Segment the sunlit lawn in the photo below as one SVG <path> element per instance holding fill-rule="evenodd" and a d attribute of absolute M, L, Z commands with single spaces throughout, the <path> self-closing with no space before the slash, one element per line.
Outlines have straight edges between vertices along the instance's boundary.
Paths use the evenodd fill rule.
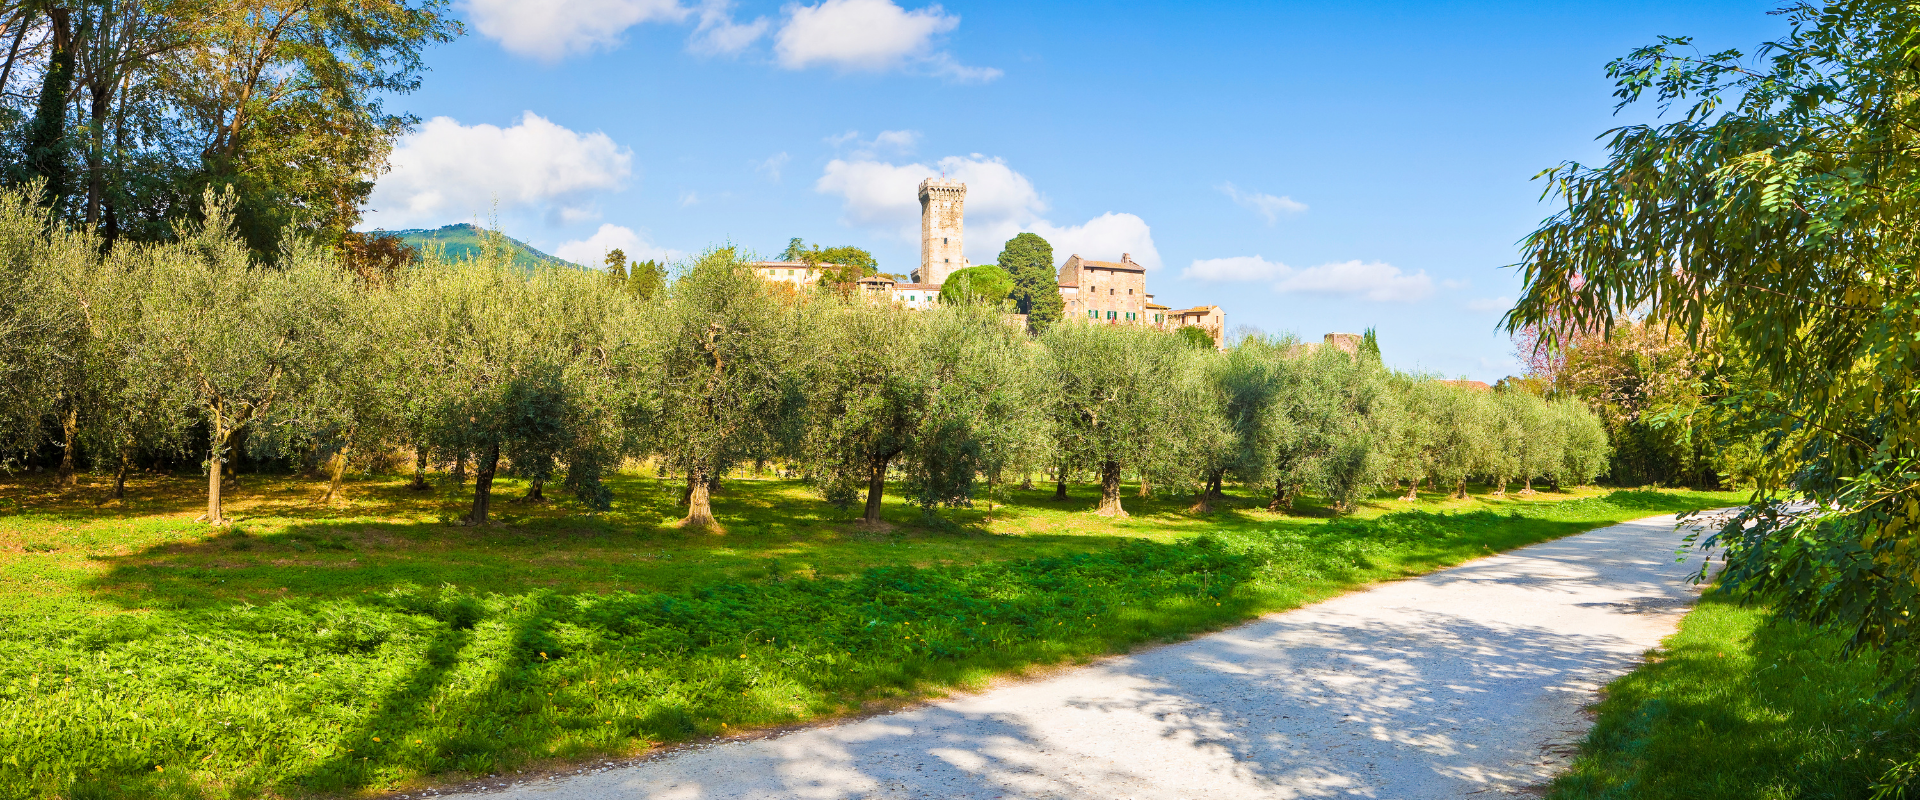
<path fill-rule="evenodd" d="M 1780 800 L 1871 797 L 1873 784 L 1896 762 L 1913 759 L 1920 750 L 1920 720 L 1902 712 L 1902 703 L 1878 695 L 1884 684 L 1872 658 L 1841 658 L 1842 636 L 1775 619 L 1766 607 L 1743 607 L 1721 596 L 1709 595 L 1641 668 L 1609 685 L 1598 720 L 1573 768 L 1555 782 L 1549 797 L 1557 800 Z"/>
<path fill-rule="evenodd" d="M 107 502 L 103 480 L 55 494 L 43 475 L 0 480 L 0 752 L 0 797 L 227 797 L 363 793 L 606 754 L 633 754 L 675 740 L 845 713 L 982 681 L 1029 665 L 1080 659 L 1210 629 L 1349 589 L 1624 519 L 1735 502 L 1733 493 L 1582 492 L 1458 500 L 1423 494 L 1416 504 L 1383 496 L 1346 518 L 1305 505 L 1294 516 L 1266 512 L 1262 501 L 1239 497 L 1209 516 L 1188 514 L 1188 496 L 1126 497 L 1129 519 L 1093 517 L 1094 488 L 1076 485 L 1068 502 L 1053 502 L 1051 485 L 1016 493 L 1005 507 L 942 510 L 936 523 L 889 497 L 890 531 L 867 531 L 793 481 L 729 479 L 714 500 L 723 536 L 678 531 L 678 484 L 646 477 L 617 477 L 612 512 L 587 516 L 569 502 L 510 503 L 525 487 L 505 480 L 495 502 L 497 526 L 460 527 L 468 496 L 457 486 L 415 493 L 402 478 L 350 481 L 347 501 L 320 505 L 321 483 L 301 478 L 247 475 L 229 496 L 230 528 L 196 526 L 204 485 L 192 477 L 137 478 L 125 502 Z"/>

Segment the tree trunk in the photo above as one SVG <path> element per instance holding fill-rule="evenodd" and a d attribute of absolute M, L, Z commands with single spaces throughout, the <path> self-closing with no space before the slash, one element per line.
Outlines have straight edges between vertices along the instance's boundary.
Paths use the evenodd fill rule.
<path fill-rule="evenodd" d="M 1499 498 L 1504 496 L 1508 479 L 1504 477 L 1500 477 L 1496 479 L 1497 490 L 1490 495 Z"/>
<path fill-rule="evenodd" d="M 1195 504 L 1188 510 L 1192 513 L 1206 514 L 1212 512 L 1214 503 L 1224 499 L 1224 494 L 1222 490 L 1223 470 L 1213 470 L 1208 473 L 1203 482 L 1203 488 Z"/>
<path fill-rule="evenodd" d="M 1531 487 L 1532 477 L 1529 476 L 1524 479 L 1523 488 L 1520 493 L 1522 496 L 1531 496 L 1535 494 L 1535 492 Z"/>
<path fill-rule="evenodd" d="M 1067 488 L 1067 471 L 1063 468 L 1057 473 L 1057 480 L 1055 492 L 1052 499 L 1056 501 L 1064 501 L 1068 499 Z"/>
<path fill-rule="evenodd" d="M 416 491 L 429 489 L 425 474 L 428 459 L 427 448 L 417 445 L 415 449 L 415 470 L 412 482 L 410 483 L 409 488 Z"/>
<path fill-rule="evenodd" d="M 130 448 L 123 446 L 120 450 L 111 498 L 116 500 L 125 499 L 125 484 L 131 467 L 131 455 Z"/>
<path fill-rule="evenodd" d="M 349 430 L 346 440 L 329 461 L 329 489 L 321 501 L 329 502 L 341 495 L 341 486 L 352 443 L 353 432 Z"/>
<path fill-rule="evenodd" d="M 468 524 L 474 526 L 485 525 L 488 520 L 491 488 L 499 460 L 499 447 L 497 443 L 490 443 L 477 462 L 475 472 L 475 491 L 472 511 L 468 519 Z"/>
<path fill-rule="evenodd" d="M 250 425 L 242 424 L 229 432 L 227 439 L 228 444 L 227 452 L 231 454 L 229 465 L 226 470 L 226 480 L 237 489 L 239 485 L 238 478 L 240 474 L 239 468 L 241 459 L 250 436 Z"/>
<path fill-rule="evenodd" d="M 1021 491 L 1032 491 L 1034 488 L 1032 475 L 1030 472 L 1023 475 L 1023 480 L 1020 486 Z"/>
<path fill-rule="evenodd" d="M 1414 502 L 1418 499 L 1417 494 L 1419 479 L 1414 479 L 1409 481 L 1409 488 L 1407 494 L 1401 500 L 1409 502 Z"/>
<path fill-rule="evenodd" d="M 72 488 L 77 482 L 74 463 L 74 454 L 77 447 L 77 408 L 69 401 L 68 406 L 61 418 L 64 439 L 62 458 L 57 472 L 56 483 L 63 488 Z"/>
<path fill-rule="evenodd" d="M 762 479 L 766 464 L 765 458 L 760 458 L 755 460 L 752 470 L 752 475 L 754 479 Z"/>
<path fill-rule="evenodd" d="M 45 202 L 51 204 L 69 195 L 66 140 L 67 103 L 71 91 L 76 61 L 70 26 L 70 10 L 63 8 L 48 8 L 52 48 L 42 76 L 42 84 L 34 115 L 28 126 L 24 152 L 29 170 L 44 179 Z"/>
<path fill-rule="evenodd" d="M 85 221 L 88 226 L 95 226 L 99 220 L 104 191 L 104 181 L 102 157 L 104 128 L 115 83 L 111 81 L 101 82 L 108 76 L 98 75 L 89 87 L 89 123 L 87 157 L 88 175 Z"/>
<path fill-rule="evenodd" d="M 876 457 L 872 460 L 868 490 L 862 522 L 869 526 L 876 526 L 882 523 L 881 515 L 884 483 L 889 459 Z"/>
<path fill-rule="evenodd" d="M 1125 517 L 1129 514 L 1122 507 L 1120 490 L 1121 466 L 1118 462 L 1109 460 L 1103 463 L 1101 469 L 1102 497 L 1095 514 L 1110 517 Z"/>
<path fill-rule="evenodd" d="M 346 451 L 342 450 L 330 457 L 327 466 L 329 478 L 329 485 L 327 491 L 323 497 L 321 502 L 330 502 L 340 495 L 340 489 L 347 463 Z"/>
<path fill-rule="evenodd" d="M 543 491 L 544 480 L 540 479 L 532 479 L 530 483 L 529 489 L 526 495 L 523 499 L 528 502 L 546 502 Z"/>
<path fill-rule="evenodd" d="M 717 522 L 712 513 L 710 497 L 711 479 L 700 468 L 688 468 L 687 499 L 688 514 L 681 522 L 682 527 L 697 529 L 718 529 Z"/>
<path fill-rule="evenodd" d="M 1147 473 L 1143 471 L 1140 476 L 1140 479 L 1137 494 L 1139 498 L 1147 498 L 1151 497 L 1151 490 L 1150 479 Z"/>
<path fill-rule="evenodd" d="M 226 450 L 231 433 L 225 429 L 222 417 L 216 410 L 210 428 L 210 454 L 208 462 L 208 505 L 205 520 L 209 525 L 219 525 L 224 523 L 221 504 L 222 476 L 222 468 Z"/>
<path fill-rule="evenodd" d="M 467 454 L 463 451 L 457 455 L 452 475 L 452 477 L 456 486 L 464 486 L 467 478 Z"/>
<path fill-rule="evenodd" d="M 1464 477 L 1458 480 L 1454 497 L 1457 499 L 1466 499 L 1468 496 L 1466 486 L 1467 482 Z"/>

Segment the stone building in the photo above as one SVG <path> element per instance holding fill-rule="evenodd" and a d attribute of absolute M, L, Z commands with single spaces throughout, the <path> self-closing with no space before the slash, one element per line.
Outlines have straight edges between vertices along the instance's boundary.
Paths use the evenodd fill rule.
<path fill-rule="evenodd" d="M 1146 326 L 1170 331 L 1189 326 L 1205 330 L 1218 346 L 1224 346 L 1225 320 L 1221 306 L 1208 305 L 1178 310 L 1156 303 L 1146 287 L 1146 269 L 1123 252 L 1118 261 L 1098 261 L 1071 254 L 1058 270 L 1057 279 L 1064 302 L 1064 318 L 1069 321 Z M 951 274 L 969 266 L 963 250 L 965 184 L 956 180 L 928 177 L 917 188 L 922 214 L 920 264 L 906 284 L 882 275 L 856 281 L 863 296 L 898 303 L 917 310 L 935 305 L 942 285 Z M 797 287 L 818 284 L 824 269 L 840 267 L 826 263 L 813 268 L 802 262 L 756 262 L 755 273 L 772 281 L 789 283 Z"/>
<path fill-rule="evenodd" d="M 1157 324 L 1162 321 L 1149 317 L 1147 306 L 1151 300 L 1145 288 L 1145 268 L 1130 260 L 1130 254 L 1123 253 L 1119 262 L 1084 260 L 1077 254 L 1070 255 L 1059 269 L 1057 279 L 1064 302 L 1064 317 L 1071 319 L 1136 324 Z"/>
<path fill-rule="evenodd" d="M 955 180 L 929 177 L 920 183 L 917 192 L 922 211 L 921 242 L 921 266 L 912 275 L 913 283 L 940 286 L 952 273 L 968 266 L 963 250 L 965 184 Z"/>

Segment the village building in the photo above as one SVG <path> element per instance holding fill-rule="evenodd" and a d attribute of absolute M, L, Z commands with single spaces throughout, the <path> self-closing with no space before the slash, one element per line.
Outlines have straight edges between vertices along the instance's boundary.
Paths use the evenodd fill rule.
<path fill-rule="evenodd" d="M 1150 327 L 1170 331 L 1194 326 L 1206 332 L 1218 346 L 1225 346 L 1225 314 L 1217 304 L 1178 309 L 1156 303 L 1146 287 L 1146 268 L 1123 252 L 1118 261 L 1098 261 L 1071 254 L 1058 270 L 1057 278 L 1064 305 L 1064 318 L 1069 321 Z M 956 180 L 928 177 L 916 187 L 922 213 L 921 236 L 921 262 L 905 283 L 888 276 L 868 276 L 855 281 L 861 295 L 876 300 L 894 302 L 912 310 L 936 306 L 942 285 L 951 274 L 970 266 L 964 255 L 964 210 L 966 185 Z M 827 270 L 841 268 L 833 264 L 810 265 L 803 262 L 766 261 L 752 264 L 757 276 L 798 287 L 817 285 Z"/>

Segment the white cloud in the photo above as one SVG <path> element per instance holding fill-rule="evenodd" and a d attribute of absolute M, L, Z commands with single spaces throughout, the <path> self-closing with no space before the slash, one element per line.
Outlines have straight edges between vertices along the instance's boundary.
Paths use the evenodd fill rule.
<path fill-rule="evenodd" d="M 1161 267 L 1161 258 L 1152 240 L 1150 228 L 1142 218 L 1134 214 L 1108 212 L 1079 226 L 1059 227 L 1043 220 L 1026 227 L 1049 241 L 1058 260 L 1074 253 L 1093 260 L 1116 260 L 1127 254 L 1135 262 L 1149 269 Z"/>
<path fill-rule="evenodd" d="M 1430 296 L 1434 290 L 1433 282 L 1424 271 L 1411 275 L 1405 274 L 1398 268 L 1382 262 L 1353 261 L 1330 263 L 1288 273 L 1275 284 L 1276 292 L 1346 296 L 1378 302 L 1414 302 Z"/>
<path fill-rule="evenodd" d="M 1468 310 L 1481 313 L 1490 312 L 1503 312 L 1512 307 L 1513 303 L 1512 298 L 1501 296 L 1503 297 L 1473 299 L 1466 304 Z"/>
<path fill-rule="evenodd" d="M 1247 256 L 1196 260 L 1181 273 L 1181 277 L 1210 281 L 1272 281 L 1293 273 L 1292 269 L 1283 263 L 1266 261 L 1262 256 Z"/>
<path fill-rule="evenodd" d="M 556 247 L 553 252 L 555 256 L 584 266 L 599 267 L 604 265 L 606 255 L 613 249 L 621 249 L 630 261 L 642 261 L 649 260 L 672 261 L 684 256 L 681 252 L 659 247 L 642 235 L 628 228 L 611 224 L 602 224 L 594 234 L 586 239 L 566 242 Z"/>
<path fill-rule="evenodd" d="M 500 42 L 503 48 L 514 54 L 552 62 L 569 55 L 615 44 L 626 29 L 635 25 L 656 20 L 679 22 L 692 12 L 675 0 L 466 0 L 465 5 L 474 28 L 482 35 Z M 703 14 L 702 29 L 708 27 Z"/>
<path fill-rule="evenodd" d="M 783 151 L 763 160 L 751 162 L 756 170 L 769 176 L 772 181 L 777 182 L 781 180 L 783 167 L 789 162 L 790 158 L 788 154 Z"/>
<path fill-rule="evenodd" d="M 736 54 L 742 51 L 765 35 L 772 23 L 764 17 L 757 18 L 749 23 L 736 23 L 731 16 L 732 0 L 707 0 L 700 8 L 698 26 L 689 40 L 689 49 L 697 53 L 710 54 Z"/>
<path fill-rule="evenodd" d="M 1269 225 L 1274 224 L 1281 215 L 1299 213 L 1306 211 L 1307 205 L 1286 197 L 1257 192 L 1243 192 L 1230 183 L 1223 183 L 1216 188 L 1228 196 L 1236 203 L 1255 212 L 1264 217 Z"/>
<path fill-rule="evenodd" d="M 921 134 L 913 130 L 892 130 L 882 131 L 870 140 L 861 140 L 859 131 L 851 130 L 841 134 L 827 137 L 823 140 L 838 150 L 845 151 L 845 158 L 855 161 L 868 161 L 876 159 L 884 152 L 897 155 L 910 153 L 915 149 Z"/>
<path fill-rule="evenodd" d="M 699 204 L 702 200 L 697 191 L 691 190 L 685 190 L 680 194 L 679 201 L 679 205 L 683 207 L 689 207 Z"/>
<path fill-rule="evenodd" d="M 632 172 L 632 154 L 603 133 L 580 134 L 528 111 L 512 126 L 504 128 L 488 124 L 464 125 L 449 117 L 435 117 L 401 140 L 389 158 L 391 170 L 379 178 L 369 203 L 368 224 L 391 228 L 474 219 L 486 215 L 497 202 L 499 210 L 540 209 L 570 222 L 593 218 L 591 195 L 623 188 Z"/>
<path fill-rule="evenodd" d="M 956 63 L 949 54 L 934 50 L 935 38 L 956 28 L 960 17 L 947 14 L 938 4 L 909 12 L 890 0 L 824 0 L 816 5 L 786 5 L 787 21 L 775 36 L 775 55 L 779 65 L 792 70 L 825 65 L 845 71 L 884 71 L 920 65 L 933 74 L 964 81 L 992 80 L 1002 74 L 997 69 L 964 67 Z"/>
<path fill-rule="evenodd" d="M 940 175 L 966 183 L 965 220 L 967 257 L 978 264 L 994 260 L 1005 241 L 1021 231 L 1032 231 L 1048 239 L 1059 262 L 1075 252 L 1088 259 L 1117 260 L 1124 252 L 1148 268 L 1158 268 L 1162 263 L 1147 223 L 1135 214 L 1110 212 L 1078 225 L 1060 225 L 1044 218 L 1047 203 L 1028 178 L 1012 169 L 1004 160 L 976 154 L 946 157 L 931 165 L 916 163 L 900 165 L 874 160 L 833 159 L 814 186 L 818 192 L 841 196 L 845 224 L 873 229 L 906 241 L 918 241 L 920 212 L 916 189 L 924 178 Z"/>

